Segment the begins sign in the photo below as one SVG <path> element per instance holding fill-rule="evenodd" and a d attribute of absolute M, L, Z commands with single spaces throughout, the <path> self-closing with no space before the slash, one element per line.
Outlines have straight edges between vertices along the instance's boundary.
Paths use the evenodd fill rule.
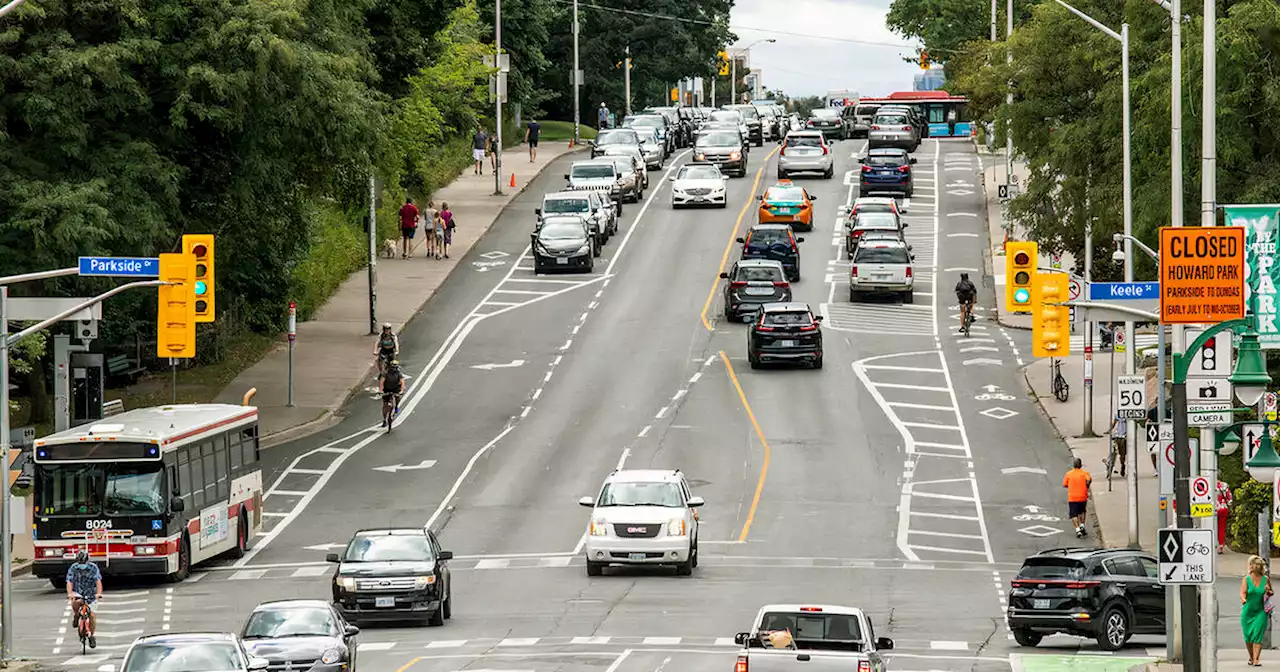
<path fill-rule="evenodd" d="M 1245 317 L 1244 275 L 1245 231 L 1243 227 L 1161 227 L 1160 232 L 1160 288 L 1161 322 L 1176 324 L 1216 323 Z"/>

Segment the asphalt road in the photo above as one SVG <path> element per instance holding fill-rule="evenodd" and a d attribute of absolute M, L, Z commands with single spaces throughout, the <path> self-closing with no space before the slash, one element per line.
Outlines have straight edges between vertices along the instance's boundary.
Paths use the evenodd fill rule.
<path fill-rule="evenodd" d="M 19 582 L 18 651 L 68 668 L 112 662 L 135 635 L 162 630 L 235 630 L 254 603 L 270 599 L 329 596 L 326 551 L 337 551 L 357 528 L 428 524 L 454 554 L 455 616 L 442 629 L 371 627 L 361 634 L 363 669 L 376 671 L 725 670 L 734 663 L 732 639 L 768 601 L 844 603 L 866 608 L 881 635 L 897 640 L 889 662 L 894 670 L 1009 670 L 1095 645 L 1057 636 L 1035 650 L 1018 650 L 1003 624 L 1004 590 L 1022 558 L 1040 548 L 1071 544 L 1060 484 L 1068 454 L 1027 395 L 1018 366 L 1029 360 L 1027 337 L 981 319 L 968 339 L 959 335 L 953 287 L 962 269 L 981 280 L 980 306 L 994 306 L 991 278 L 982 276 L 985 230 L 979 161 L 968 141 L 927 140 L 917 153 L 916 190 L 905 219 L 916 257 L 916 301 L 850 303 L 837 214 L 853 188 L 862 140 L 836 144 L 836 179 L 796 178 L 818 198 L 815 231 L 802 233 L 802 275 L 794 294 L 826 317 L 824 370 L 749 369 L 743 327 L 721 317 L 718 273 L 738 255 L 734 241 L 755 219 L 756 198 L 776 177 L 772 145 L 752 149 L 749 176 L 731 181 L 727 209 L 671 210 L 667 183 L 655 173 L 644 203 L 626 206 L 621 229 L 589 275 L 535 277 L 524 254 L 540 194 L 558 188 L 568 157 L 547 170 L 503 215 L 400 338 L 411 387 L 393 432 L 379 431 L 377 401 L 357 397 L 341 424 L 322 435 L 268 450 L 271 523 L 248 558 L 206 566 L 183 585 L 110 586 L 106 602 L 100 652 L 82 658 L 59 636 L 64 601 L 33 578 Z M 701 564 L 692 577 L 625 569 L 587 578 L 580 547 L 588 513 L 576 504 L 617 467 L 682 469 L 702 498 Z M 1090 655 L 1089 670 L 1108 660 L 1123 667 L 1121 657 Z M 1125 655 L 1146 655 L 1141 644 Z"/>

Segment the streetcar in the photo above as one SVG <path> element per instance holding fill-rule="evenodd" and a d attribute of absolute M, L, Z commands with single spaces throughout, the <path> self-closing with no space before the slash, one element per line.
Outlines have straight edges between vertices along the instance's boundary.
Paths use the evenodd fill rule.
<path fill-rule="evenodd" d="M 966 116 L 967 98 L 963 96 L 953 96 L 942 90 L 934 91 L 906 91 L 892 93 L 883 98 L 862 98 L 857 102 L 860 108 L 864 106 L 901 105 L 915 108 L 921 112 L 928 124 L 928 137 L 967 137 L 973 135 L 976 129 L 975 124 Z M 948 113 L 952 110 L 956 111 L 956 123 L 953 131 L 948 123 Z"/>
<path fill-rule="evenodd" d="M 243 557 L 253 536 L 262 530 L 263 477 L 259 457 L 258 408 L 225 404 L 183 404 L 132 410 L 36 440 L 34 444 L 33 515 L 34 560 L 32 573 L 60 588 L 78 550 L 85 549 L 106 576 L 160 576 L 176 581 L 185 579 L 194 565 L 219 555 Z"/>

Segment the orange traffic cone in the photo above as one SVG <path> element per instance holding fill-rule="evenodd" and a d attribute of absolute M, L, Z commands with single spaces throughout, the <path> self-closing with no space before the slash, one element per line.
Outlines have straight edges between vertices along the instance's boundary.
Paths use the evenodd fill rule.
<path fill-rule="evenodd" d="M 516 188 L 516 179 L 514 173 L 513 173 L 510 178 L 510 182 L 509 184 L 510 188 Z"/>
<path fill-rule="evenodd" d="M 573 149 L 575 145 L 575 141 L 571 138 L 569 141 L 569 149 Z"/>

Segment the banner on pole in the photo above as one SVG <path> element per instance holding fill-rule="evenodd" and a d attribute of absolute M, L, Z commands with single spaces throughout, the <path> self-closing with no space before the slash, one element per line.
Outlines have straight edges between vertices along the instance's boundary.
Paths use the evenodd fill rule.
<path fill-rule="evenodd" d="M 1280 349 L 1280 330 L 1277 325 L 1277 308 L 1275 302 L 1280 275 L 1280 259 L 1277 255 L 1277 244 L 1280 240 L 1280 204 L 1257 204 L 1253 205 L 1224 205 L 1224 219 L 1227 226 L 1242 227 L 1245 231 L 1245 269 L 1246 305 L 1255 310 L 1258 319 L 1257 328 L 1261 347 L 1265 349 Z M 1255 292 L 1259 299 L 1256 304 L 1250 301 Z"/>

